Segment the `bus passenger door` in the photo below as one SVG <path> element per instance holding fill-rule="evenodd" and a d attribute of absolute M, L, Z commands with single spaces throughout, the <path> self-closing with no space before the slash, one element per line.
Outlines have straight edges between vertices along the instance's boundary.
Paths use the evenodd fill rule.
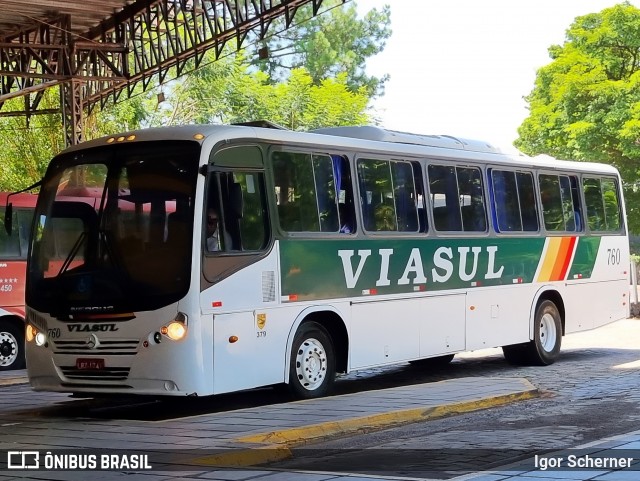
<path fill-rule="evenodd" d="M 229 392 L 283 381 L 284 348 L 289 328 L 277 319 L 275 310 L 279 294 L 276 281 L 278 274 L 277 248 L 271 242 L 261 150 L 254 146 L 235 146 L 216 151 L 212 155 L 202 215 L 202 273 L 200 303 L 203 331 L 209 333 L 201 339 L 203 351 L 211 353 L 203 361 L 213 367 L 213 393 Z"/>

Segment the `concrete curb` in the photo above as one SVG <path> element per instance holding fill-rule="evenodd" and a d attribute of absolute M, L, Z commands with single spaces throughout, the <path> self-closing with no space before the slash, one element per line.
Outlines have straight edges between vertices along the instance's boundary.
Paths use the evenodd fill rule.
<path fill-rule="evenodd" d="M 541 391 L 526 380 L 522 379 L 525 388 L 519 392 L 478 398 L 473 400 L 433 406 L 399 410 L 336 421 L 332 421 L 305 426 L 262 433 L 236 438 L 234 442 L 257 444 L 256 448 L 239 449 L 191 460 L 199 466 L 240 467 L 247 467 L 287 459 L 293 456 L 291 448 L 333 437 L 372 432 L 417 422 L 433 420 L 455 415 L 501 406 L 515 402 L 540 397 Z"/>

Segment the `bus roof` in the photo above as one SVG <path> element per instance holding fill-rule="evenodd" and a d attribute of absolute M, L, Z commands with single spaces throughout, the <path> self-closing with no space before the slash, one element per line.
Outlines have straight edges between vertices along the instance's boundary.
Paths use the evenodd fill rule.
<path fill-rule="evenodd" d="M 611 165 L 600 163 L 560 160 L 547 156 L 530 157 L 524 154 L 505 154 L 489 143 L 446 135 L 422 135 L 394 131 L 372 126 L 339 127 L 318 129 L 308 132 L 298 132 L 285 129 L 258 127 L 254 125 L 216 125 L 194 124 L 190 125 L 143 129 L 100 138 L 69 147 L 63 153 L 104 145 L 146 141 L 169 140 L 189 140 L 212 146 L 220 142 L 235 139 L 248 139 L 274 141 L 278 143 L 294 143 L 298 145 L 329 145 L 335 149 L 358 150 L 369 153 L 376 152 L 387 154 L 402 154 L 431 157 L 442 159 L 501 164 L 510 164 L 516 167 L 560 170 L 589 171 L 617 175 L 617 170 Z"/>
<path fill-rule="evenodd" d="M 311 131 L 313 133 L 378 141 L 385 142 L 397 143 L 466 150 L 477 152 L 498 153 L 502 153 L 499 149 L 486 142 L 476 140 L 466 139 L 445 135 L 424 135 L 400 132 L 381 128 L 374 126 L 349 126 L 343 127 L 322 128 Z"/>

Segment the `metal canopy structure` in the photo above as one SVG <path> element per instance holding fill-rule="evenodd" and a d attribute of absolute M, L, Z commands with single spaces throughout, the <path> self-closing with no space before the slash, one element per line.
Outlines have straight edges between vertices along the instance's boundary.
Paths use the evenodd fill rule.
<path fill-rule="evenodd" d="M 139 83 L 146 89 L 154 78 L 164 81 L 170 69 L 175 68 L 178 76 L 200 65 L 207 50 L 214 49 L 217 60 L 228 41 L 234 40 L 238 49 L 250 38 L 264 39 L 272 22 L 278 16 L 284 16 L 286 28 L 290 27 L 298 10 L 303 5 L 311 3 L 313 16 L 318 13 L 323 0 L 3 0 L 0 10 L 0 116 L 31 115 L 59 112 L 39 108 L 45 89 L 60 85 L 62 114 L 67 146 L 82 142 L 83 112 L 119 99 L 124 92 L 129 97 Z M 19 111 L 7 111 L 3 108 L 6 101 L 16 97 L 24 97 L 24 108 Z"/>

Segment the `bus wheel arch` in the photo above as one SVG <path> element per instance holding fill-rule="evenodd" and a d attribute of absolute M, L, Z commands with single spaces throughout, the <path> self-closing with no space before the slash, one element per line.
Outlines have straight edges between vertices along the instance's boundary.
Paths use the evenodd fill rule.
<path fill-rule="evenodd" d="M 24 320 L 16 316 L 4 316 L 0 318 L 0 371 L 5 370 L 21 369 L 25 367 Z"/>
<path fill-rule="evenodd" d="M 525 343 L 503 346 L 503 353 L 508 362 L 519 365 L 549 365 L 555 362 L 560 353 L 561 341 L 565 331 L 565 307 L 561 296 L 556 290 L 547 290 L 541 292 L 533 304 L 531 314 L 530 341 Z"/>
<path fill-rule="evenodd" d="M 534 319 L 537 311 L 541 304 L 545 301 L 551 301 L 556 307 L 560 316 L 561 326 L 561 336 L 564 336 L 565 332 L 565 307 L 563 299 L 559 292 L 553 289 L 541 291 L 532 306 L 531 315 L 531 319 Z M 534 340 L 534 323 L 532 322 L 530 332 L 530 339 Z"/>
<path fill-rule="evenodd" d="M 346 328 L 339 314 L 331 310 L 317 310 L 311 312 L 303 313 L 294 324 L 290 336 L 291 341 L 287 356 L 285 380 L 288 384 L 288 390 L 295 397 L 299 399 L 307 399 L 325 396 L 330 390 L 337 372 L 346 372 L 348 355 L 348 341 Z"/>

